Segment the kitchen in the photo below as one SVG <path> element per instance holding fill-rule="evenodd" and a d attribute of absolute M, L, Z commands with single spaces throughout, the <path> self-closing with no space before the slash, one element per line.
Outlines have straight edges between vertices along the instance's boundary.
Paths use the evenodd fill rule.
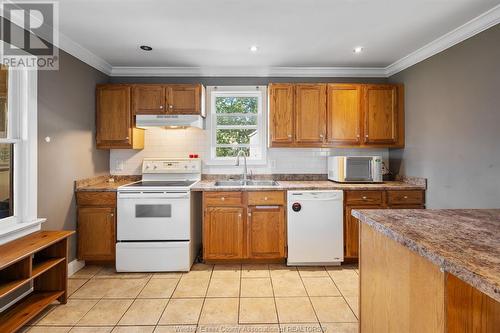
<path fill-rule="evenodd" d="M 239 38 L 232 47 L 212 45 L 189 29 L 169 38 L 170 44 L 138 33 L 128 38 L 119 32 L 128 26 L 125 19 L 107 21 L 114 10 L 113 2 L 102 3 L 92 27 L 77 14 L 95 12 L 95 5 L 62 1 L 59 5 L 59 69 L 38 71 L 38 77 L 2 66 L 0 87 L 3 115 L 12 113 L 22 92 L 32 98 L 18 110 L 36 111 L 29 117 L 9 118 L 2 143 L 2 187 L 7 219 L 24 210 L 27 222 L 16 230 L 14 221 L 0 224 L 0 312 L 0 331 L 60 332 L 151 332 L 243 329 L 265 331 L 300 330 L 323 332 L 453 332 L 466 331 L 495 332 L 500 324 L 499 287 L 500 227 L 497 142 L 499 57 L 500 7 L 496 1 L 415 4 L 401 3 L 388 12 L 372 4 L 337 4 L 318 1 L 322 14 L 303 1 L 297 0 L 279 23 L 292 19 L 292 13 L 303 13 L 310 19 L 333 13 L 338 21 L 321 20 L 302 31 L 311 33 L 340 26 L 343 16 L 373 12 L 410 19 L 412 10 L 421 14 L 419 27 L 394 21 L 381 28 L 388 35 L 383 39 L 364 24 L 345 35 L 344 42 L 320 38 L 318 52 L 285 49 L 284 42 L 293 40 L 292 34 L 269 27 L 280 5 L 269 6 L 261 28 L 242 20 L 256 30 L 249 36 L 234 23 L 216 21 L 220 14 L 209 4 L 150 1 L 141 8 L 154 18 L 156 9 L 172 19 L 154 23 L 167 30 L 180 20 L 193 23 L 193 27 L 211 26 L 217 38 Z M 234 8 L 222 5 L 228 17 L 244 11 L 242 18 L 261 11 L 263 5 L 238 1 Z M 28 139 L 16 139 L 13 123 L 28 127 Z M 126 1 L 120 13 L 125 17 L 138 10 L 139 5 Z M 214 52 L 189 51 L 188 41 L 197 41 Z M 32 168 L 25 168 L 18 152 L 25 149 Z M 15 172 L 25 172 L 27 181 L 20 184 Z M 302 41 L 314 50 L 314 39 Z M 401 51 L 388 46 L 397 41 Z"/>

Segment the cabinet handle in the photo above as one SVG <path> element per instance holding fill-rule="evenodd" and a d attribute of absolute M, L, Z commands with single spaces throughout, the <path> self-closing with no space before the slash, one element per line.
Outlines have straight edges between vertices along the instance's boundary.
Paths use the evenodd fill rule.
<path fill-rule="evenodd" d="M 357 138 L 360 138 L 360 134 L 357 134 Z"/>
<path fill-rule="evenodd" d="M 238 217 L 241 218 L 242 216 L 242 214 L 238 214 Z"/>
<path fill-rule="evenodd" d="M 322 138 L 325 136 L 322 134 L 320 134 L 319 137 Z"/>
<path fill-rule="evenodd" d="M 250 218 L 252 214 L 250 213 L 248 213 L 248 215 Z"/>
<path fill-rule="evenodd" d="M 129 136 L 128 136 L 124 139 L 129 140 Z"/>
<path fill-rule="evenodd" d="M 265 198 L 264 196 L 264 200 L 267 201 L 268 199 L 267 195 Z"/>
<path fill-rule="evenodd" d="M 365 200 L 368 198 L 365 196 L 363 196 L 362 199 Z"/>
<path fill-rule="evenodd" d="M 292 138 L 292 135 L 290 134 L 287 135 L 288 138 Z"/>
<path fill-rule="evenodd" d="M 115 215 L 112 213 L 109 215 L 112 217 Z"/>
<path fill-rule="evenodd" d="M 169 105 L 169 109 L 173 109 L 173 105 Z"/>
<path fill-rule="evenodd" d="M 367 134 L 366 133 L 365 138 L 368 138 L 370 136 Z"/>
<path fill-rule="evenodd" d="M 163 105 L 160 105 L 160 109 L 163 109 Z"/>
<path fill-rule="evenodd" d="M 408 199 L 408 195 L 407 197 L 405 194 L 404 199 Z"/>
<path fill-rule="evenodd" d="M 224 201 L 225 201 L 225 197 L 221 197 L 221 200 Z"/>

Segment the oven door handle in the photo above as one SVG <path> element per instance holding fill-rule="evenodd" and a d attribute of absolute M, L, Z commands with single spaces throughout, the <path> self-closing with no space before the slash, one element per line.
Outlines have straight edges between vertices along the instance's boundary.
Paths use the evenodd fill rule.
<path fill-rule="evenodd" d="M 156 192 L 118 192 L 118 198 L 125 199 L 181 199 L 185 199 L 189 198 L 189 192 L 163 192 L 160 191 Z"/>

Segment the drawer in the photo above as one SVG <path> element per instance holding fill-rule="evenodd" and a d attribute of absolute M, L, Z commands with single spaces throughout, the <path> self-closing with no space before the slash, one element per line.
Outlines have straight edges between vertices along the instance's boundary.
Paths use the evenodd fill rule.
<path fill-rule="evenodd" d="M 285 205 L 285 193 L 282 191 L 264 191 L 266 192 L 259 191 L 254 192 L 248 192 L 248 205 Z"/>
<path fill-rule="evenodd" d="M 90 192 L 82 191 L 76 193 L 77 203 L 78 206 L 95 206 L 116 207 L 116 192 Z"/>
<path fill-rule="evenodd" d="M 424 191 L 405 191 L 401 190 L 399 191 L 388 191 L 388 205 L 424 205 Z"/>
<path fill-rule="evenodd" d="M 238 206 L 242 205 L 242 192 L 205 192 L 203 197 L 205 205 L 210 206 L 208 205 L 217 206 Z"/>
<path fill-rule="evenodd" d="M 383 191 L 346 191 L 346 202 L 347 204 L 376 205 L 381 205 L 383 202 Z"/>

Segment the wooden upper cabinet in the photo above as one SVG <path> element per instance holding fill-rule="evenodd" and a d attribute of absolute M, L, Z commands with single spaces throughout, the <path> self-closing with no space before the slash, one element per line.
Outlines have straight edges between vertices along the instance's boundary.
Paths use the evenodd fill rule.
<path fill-rule="evenodd" d="M 269 87 L 269 98 L 270 112 L 269 119 L 270 141 L 271 145 L 276 144 L 291 144 L 294 140 L 293 136 L 294 130 L 293 120 L 294 120 L 294 84 L 271 84 Z"/>
<path fill-rule="evenodd" d="M 134 119 L 131 110 L 131 87 L 127 85 L 108 84 L 110 85 L 98 85 L 96 91 L 96 146 L 100 149 L 144 149 L 144 130 L 134 128 Z"/>
<path fill-rule="evenodd" d="M 247 252 L 248 258 L 255 259 L 263 258 L 272 259 L 285 258 L 285 214 L 283 206 L 249 206 L 248 211 L 247 246 Z"/>
<path fill-rule="evenodd" d="M 202 88 L 201 84 L 194 85 L 190 84 L 178 84 L 174 85 L 166 85 L 166 113 L 171 114 L 189 114 L 205 116 L 202 106 Z"/>
<path fill-rule="evenodd" d="M 362 89 L 360 84 L 328 84 L 327 103 L 327 136 L 326 141 L 334 145 L 359 145 L 361 142 L 361 105 Z"/>
<path fill-rule="evenodd" d="M 165 113 L 165 102 L 166 98 L 165 87 L 162 85 L 134 85 L 132 89 L 132 108 L 134 114 L 158 114 Z"/>
<path fill-rule="evenodd" d="M 364 85 L 363 98 L 364 126 L 364 144 L 394 144 L 398 143 L 399 128 L 398 109 L 398 88 L 394 85 Z M 400 126 L 405 126 L 402 122 Z"/>
<path fill-rule="evenodd" d="M 295 139 L 297 143 L 312 144 L 323 144 L 325 139 L 326 129 L 326 84 L 297 84 L 295 87 L 295 121 L 296 135 Z"/>
<path fill-rule="evenodd" d="M 237 259 L 243 257 L 243 233 L 244 209 L 240 207 L 206 207 L 205 211 L 203 235 L 204 259 Z"/>

